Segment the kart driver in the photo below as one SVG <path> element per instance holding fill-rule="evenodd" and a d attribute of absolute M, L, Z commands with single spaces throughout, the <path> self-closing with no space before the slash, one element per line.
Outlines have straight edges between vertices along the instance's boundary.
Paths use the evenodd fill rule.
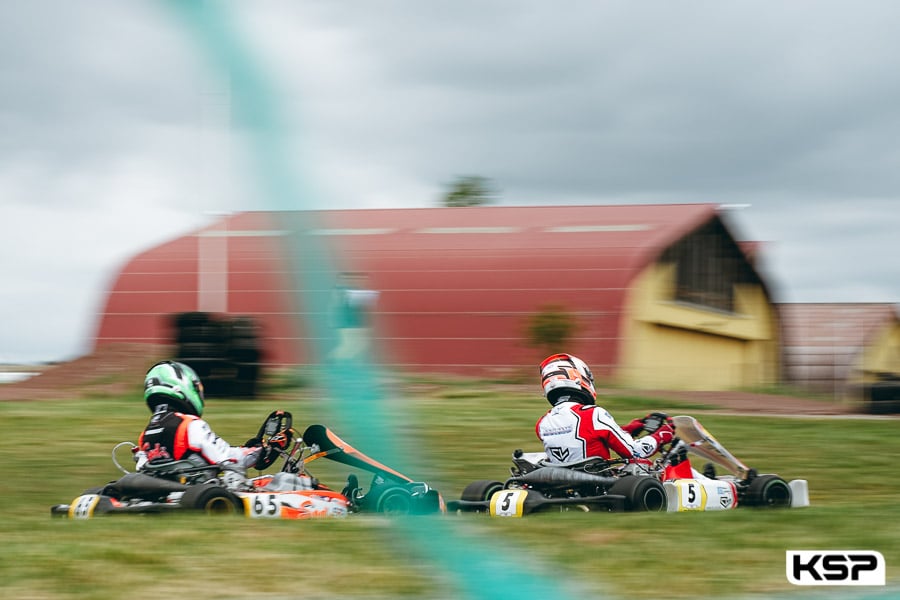
<path fill-rule="evenodd" d="M 183 363 L 165 360 L 156 364 L 146 373 L 144 398 L 152 413 L 152 417 L 139 438 L 134 457 L 139 471 L 151 460 L 178 460 L 198 457 L 209 464 L 232 463 L 245 468 L 254 467 L 261 470 L 269 466 L 277 457 L 277 453 L 261 448 L 259 440 L 251 439 L 243 446 L 231 446 L 213 432 L 206 421 L 201 418 L 204 406 L 203 386 L 194 370 Z"/>
<path fill-rule="evenodd" d="M 626 459 L 645 459 L 674 438 L 674 432 L 664 415 L 657 413 L 651 415 L 662 419 L 663 423 L 652 433 L 637 439 L 632 438 L 646 428 L 651 419 L 636 419 L 623 427 L 619 426 L 607 410 L 595 404 L 596 396 L 592 374 L 587 364 L 577 357 L 567 354 L 553 354 L 540 363 L 541 381 L 544 393 L 552 408 L 536 422 L 536 434 L 543 443 L 549 464 L 564 465 L 598 457 L 609 460 L 611 450 Z"/>

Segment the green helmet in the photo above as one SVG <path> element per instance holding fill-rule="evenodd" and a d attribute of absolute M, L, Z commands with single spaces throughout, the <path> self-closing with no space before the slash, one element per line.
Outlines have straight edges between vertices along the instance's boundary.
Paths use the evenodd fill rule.
<path fill-rule="evenodd" d="M 161 361 L 150 368 L 145 377 L 145 385 L 144 398 L 151 411 L 155 411 L 158 405 L 167 404 L 171 408 L 179 412 L 201 416 L 203 412 L 204 404 L 203 386 L 194 370 L 183 363 L 171 361 Z"/>

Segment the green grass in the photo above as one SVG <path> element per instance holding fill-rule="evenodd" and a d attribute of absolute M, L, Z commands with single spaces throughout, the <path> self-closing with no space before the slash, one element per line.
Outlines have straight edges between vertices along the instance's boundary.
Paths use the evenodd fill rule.
<path fill-rule="evenodd" d="M 358 514 L 340 521 L 266 522 L 187 515 L 132 516 L 77 522 L 49 517 L 51 504 L 67 503 L 85 489 L 118 477 L 109 455 L 117 441 L 133 441 L 149 416 L 140 398 L 108 398 L 0 403 L 3 475 L 0 492 L 0 595 L 5 598 L 81 599 L 124 596 L 200 598 L 452 598 L 460 597 L 453 575 L 423 564 L 423 549 L 405 533 L 408 522 Z M 506 520 L 477 515 L 411 517 L 414 527 L 428 527 L 435 519 L 470 541 L 549 579 L 570 579 L 598 597 L 665 596 L 670 598 L 809 597 L 808 590 L 788 585 L 784 571 L 786 549 L 874 549 L 886 556 L 889 583 L 900 580 L 900 490 L 895 459 L 900 455 L 900 436 L 896 419 L 738 417 L 708 413 L 703 405 L 681 405 L 663 400 L 612 396 L 602 402 L 623 423 L 652 409 L 696 416 L 731 452 L 759 470 L 809 480 L 811 508 L 776 511 L 746 509 L 719 513 L 630 514 L 558 514 Z M 451 500 L 473 479 L 506 478 L 512 449 L 539 450 L 532 426 L 547 406 L 539 395 L 500 381 L 470 383 L 436 380 L 404 383 L 409 392 L 394 400 L 409 421 L 398 424 L 397 447 L 405 454 L 410 475 L 430 482 Z M 249 437 L 272 408 L 290 409 L 299 430 L 313 421 L 328 424 L 326 408 L 311 390 L 298 390 L 291 400 L 209 400 L 206 415 L 216 432 L 236 444 Z M 339 488 L 349 470 L 341 465 L 316 461 L 312 471 L 327 484 Z M 355 446 L 378 459 L 380 449 Z M 444 539 L 432 540 L 440 553 Z"/>

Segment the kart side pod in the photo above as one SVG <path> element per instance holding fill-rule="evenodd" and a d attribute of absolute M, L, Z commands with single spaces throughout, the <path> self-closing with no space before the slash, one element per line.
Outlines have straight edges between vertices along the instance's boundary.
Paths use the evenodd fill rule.
<path fill-rule="evenodd" d="M 688 479 L 677 479 L 664 482 L 668 503 L 667 512 L 731 510 L 739 505 L 776 508 L 793 508 L 809 506 L 808 485 L 806 480 L 794 480 L 786 482 L 776 475 L 761 475 L 748 484 L 741 482 L 743 489 L 739 490 L 734 480 L 700 477 Z"/>
<path fill-rule="evenodd" d="M 731 482 L 712 479 L 679 479 L 664 482 L 668 503 L 667 512 L 696 511 L 711 511 L 728 510 L 736 507 L 738 503 L 738 494 L 735 484 Z"/>

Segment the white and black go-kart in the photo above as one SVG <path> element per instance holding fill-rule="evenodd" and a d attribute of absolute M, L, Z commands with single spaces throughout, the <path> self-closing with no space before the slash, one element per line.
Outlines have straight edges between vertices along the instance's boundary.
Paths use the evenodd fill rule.
<path fill-rule="evenodd" d="M 492 480 L 474 481 L 463 490 L 460 500 L 448 503 L 448 509 L 455 512 L 489 512 L 492 516 L 519 517 L 536 513 L 568 511 L 606 512 L 657 511 L 711 511 L 728 510 L 743 506 L 776 508 L 809 505 L 806 480 L 787 481 L 775 474 L 760 474 L 736 458 L 691 416 L 676 416 L 671 418 L 676 437 L 656 461 L 593 458 L 563 467 L 549 464 L 545 452 L 524 452 L 518 449 L 513 452 L 509 478 L 504 481 Z M 669 417 L 661 412 L 645 417 L 642 431 L 652 433 Z M 709 461 L 700 473 L 691 466 L 690 455 Z M 723 468 L 729 473 L 721 475 L 716 474 L 716 465 Z"/>
<path fill-rule="evenodd" d="M 195 510 L 213 514 L 238 514 L 253 518 L 301 519 L 339 517 L 356 512 L 411 514 L 446 512 L 446 507 L 440 493 L 423 482 L 417 482 L 356 450 L 323 425 L 310 425 L 300 437 L 292 428 L 292 415 L 285 411 L 275 411 L 264 421 L 257 436 L 263 448 L 261 461 L 269 465 L 282 458 L 283 462 L 280 472 L 249 477 L 246 469 L 233 464 L 209 465 L 200 456 L 181 460 L 150 461 L 138 472 L 129 472 L 115 457 L 121 447 L 135 448 L 130 442 L 121 442 L 112 449 L 112 460 L 123 476 L 102 486 L 86 490 L 70 503 L 51 506 L 51 515 L 79 519 L 116 514 L 161 513 L 173 510 Z M 307 464 L 320 458 L 326 458 L 370 472 L 373 476 L 368 492 L 361 489 L 356 474 L 349 474 L 346 484 L 340 492 L 327 488 L 308 472 Z M 282 444 L 272 443 L 276 439 L 282 440 Z"/>

